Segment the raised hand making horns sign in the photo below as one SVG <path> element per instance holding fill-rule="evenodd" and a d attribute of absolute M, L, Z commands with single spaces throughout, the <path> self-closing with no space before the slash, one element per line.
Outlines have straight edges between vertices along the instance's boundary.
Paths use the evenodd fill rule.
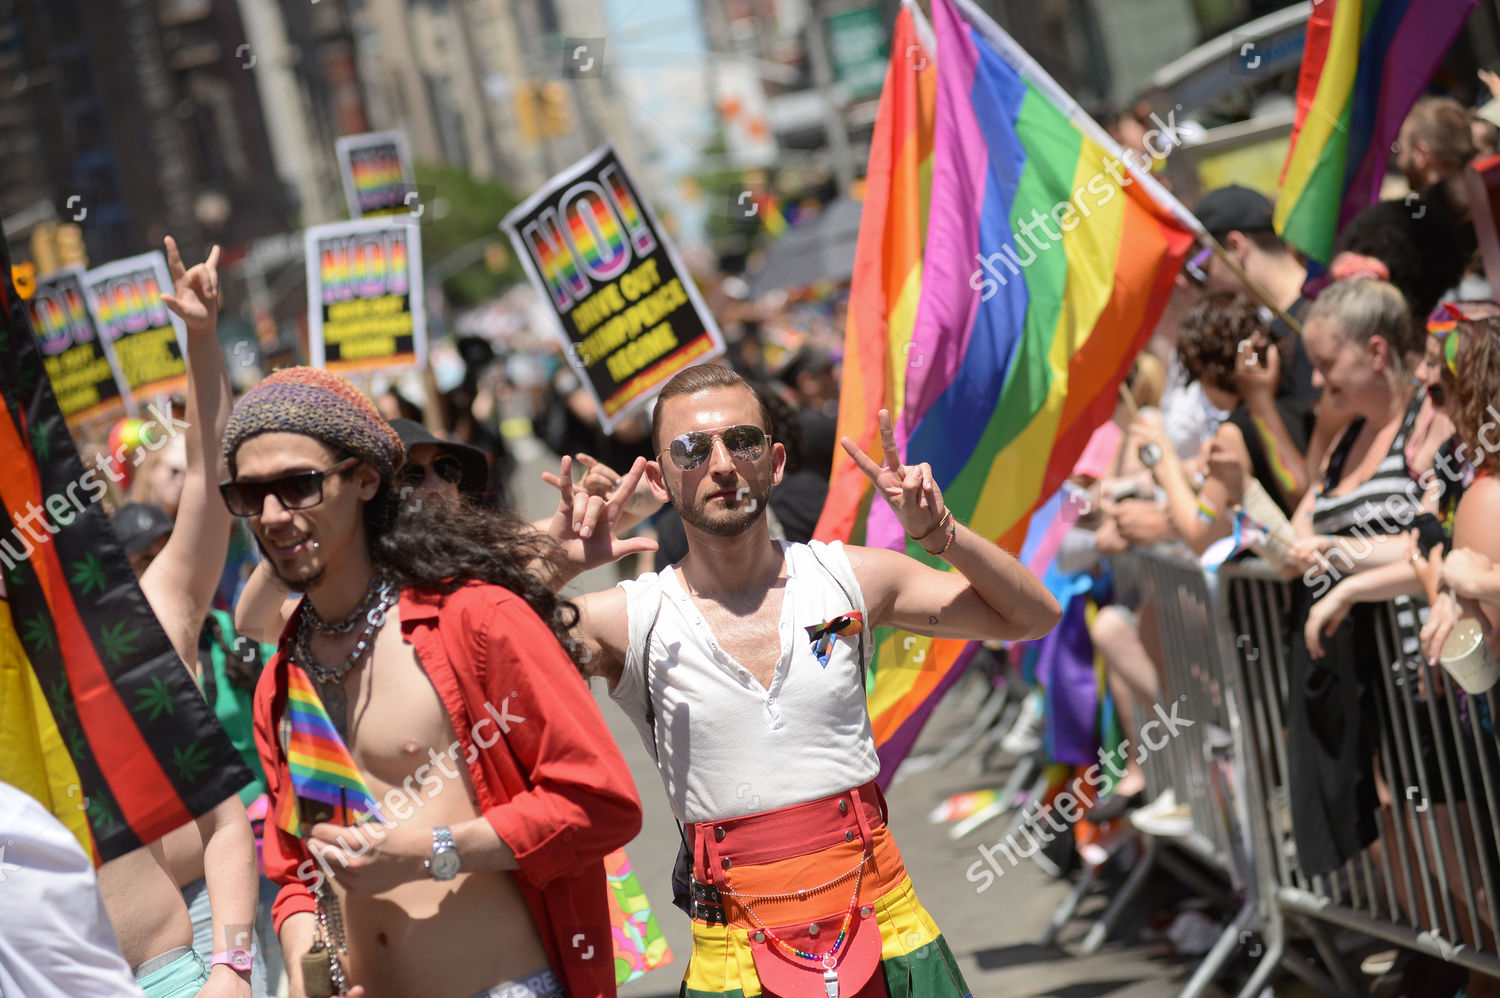
<path fill-rule="evenodd" d="M 189 269 L 185 267 L 174 239 L 168 235 L 164 241 L 168 264 L 174 287 L 172 293 L 162 293 L 162 301 L 183 320 L 190 338 L 214 333 L 219 305 L 219 285 L 217 272 L 220 250 L 218 245 L 213 246 L 206 261 Z"/>

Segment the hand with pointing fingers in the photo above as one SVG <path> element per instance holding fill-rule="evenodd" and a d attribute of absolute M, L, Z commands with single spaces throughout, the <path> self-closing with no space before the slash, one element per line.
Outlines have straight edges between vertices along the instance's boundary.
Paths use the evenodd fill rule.
<path fill-rule="evenodd" d="M 169 271 L 173 281 L 173 292 L 161 294 L 162 302 L 183 320 L 189 338 L 212 336 L 215 330 L 219 306 L 219 284 L 217 272 L 220 250 L 218 245 L 213 246 L 206 261 L 189 269 L 184 266 L 176 242 L 170 235 L 164 241 Z"/>
<path fill-rule="evenodd" d="M 933 533 L 947 514 L 941 493 L 933 478 L 930 465 L 926 463 L 908 467 L 903 464 L 896 447 L 889 411 L 881 408 L 878 415 L 885 461 L 884 465 L 878 465 L 849 437 L 843 437 L 841 443 L 854 461 L 890 505 L 898 520 L 909 536 L 917 538 Z"/>

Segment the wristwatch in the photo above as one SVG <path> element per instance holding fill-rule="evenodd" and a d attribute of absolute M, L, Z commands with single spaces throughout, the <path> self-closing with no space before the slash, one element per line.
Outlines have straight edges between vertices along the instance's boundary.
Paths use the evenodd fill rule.
<path fill-rule="evenodd" d="M 252 958 L 249 951 L 236 948 L 212 954 L 210 966 L 226 965 L 238 972 L 250 972 L 252 967 Z"/>
<path fill-rule="evenodd" d="M 433 849 L 431 857 L 424 862 L 434 880 L 445 881 L 454 879 L 460 870 L 461 860 L 449 828 L 444 826 L 433 827 Z"/>
<path fill-rule="evenodd" d="M 1148 442 L 1139 448 L 1138 455 L 1143 465 L 1149 469 L 1154 469 L 1162 458 L 1163 454 L 1160 446 L 1154 442 Z"/>

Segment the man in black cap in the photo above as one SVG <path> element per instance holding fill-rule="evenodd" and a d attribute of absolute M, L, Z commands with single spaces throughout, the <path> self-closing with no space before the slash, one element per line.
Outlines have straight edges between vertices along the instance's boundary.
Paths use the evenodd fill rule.
<path fill-rule="evenodd" d="M 1238 264 L 1248 278 L 1268 295 L 1273 304 L 1298 322 L 1311 301 L 1301 293 L 1307 278 L 1307 269 L 1273 229 L 1273 203 L 1260 192 L 1238 185 L 1229 185 L 1205 193 L 1194 211 L 1207 230 Z M 1315 405 L 1321 393 L 1311 385 L 1313 370 L 1300 337 L 1279 315 L 1271 317 L 1271 333 L 1278 346 L 1281 392 Z M 1250 289 L 1217 254 L 1208 254 L 1204 267 L 1207 276 L 1206 291 L 1250 293 Z"/>

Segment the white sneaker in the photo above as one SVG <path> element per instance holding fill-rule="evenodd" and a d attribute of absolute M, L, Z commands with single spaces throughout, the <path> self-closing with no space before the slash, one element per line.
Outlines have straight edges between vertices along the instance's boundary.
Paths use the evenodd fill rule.
<path fill-rule="evenodd" d="M 1128 819 L 1140 832 L 1161 837 L 1180 837 L 1192 832 L 1191 812 L 1187 804 L 1178 805 L 1173 791 L 1169 788 L 1157 800 L 1142 808 L 1127 814 Z"/>
<path fill-rule="evenodd" d="M 1011 729 L 1002 739 L 1001 748 L 1010 755 L 1021 756 L 1029 755 L 1041 748 L 1045 720 L 1043 694 L 1038 690 L 1031 690 L 1024 699 L 1019 714 Z"/>

